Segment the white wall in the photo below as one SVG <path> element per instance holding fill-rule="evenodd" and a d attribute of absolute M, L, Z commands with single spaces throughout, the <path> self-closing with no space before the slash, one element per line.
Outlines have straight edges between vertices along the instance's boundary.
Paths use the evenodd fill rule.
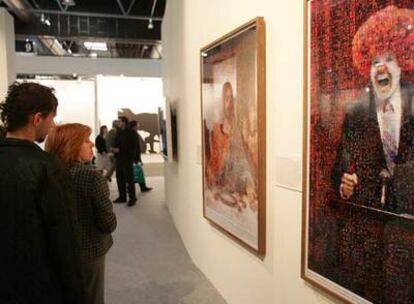
<path fill-rule="evenodd" d="M 15 41 L 14 24 L 13 17 L 8 13 L 6 9 L 0 7 L 0 101 L 6 96 L 8 86 L 16 79 L 14 52 L 15 54 Z"/>
<path fill-rule="evenodd" d="M 163 26 L 163 70 L 165 97 L 178 102 L 180 112 L 178 118 L 180 161 L 176 163 L 166 163 L 166 195 L 170 211 L 185 244 L 196 265 L 201 269 L 230 304 L 305 303 L 330 303 L 334 301 L 304 282 L 300 277 L 301 227 L 301 174 L 303 103 L 303 1 L 259 0 L 254 1 L 246 0 L 169 0 Z M 201 141 L 200 82 L 199 52 L 200 48 L 257 16 L 264 16 L 266 24 L 267 88 L 266 95 L 267 103 L 267 253 L 264 260 L 259 259 L 209 224 L 202 216 L 202 174 L 199 154 Z"/>
<path fill-rule="evenodd" d="M 91 80 L 75 81 L 77 80 L 38 80 L 37 82 L 48 87 L 54 88 L 56 96 L 59 102 L 56 120 L 57 123 L 81 123 L 90 126 L 93 130 L 93 134 L 97 133 L 95 126 L 95 117 L 94 113 L 95 109 L 95 82 Z"/>
<path fill-rule="evenodd" d="M 92 137 L 98 134 L 100 125 L 106 125 L 111 128 L 112 121 L 118 117 L 118 109 L 123 108 L 129 108 L 135 113 L 158 113 L 158 107 L 164 103 L 164 99 L 162 95 L 162 78 L 126 77 L 114 77 L 98 76 L 94 79 L 90 80 L 50 80 L 42 79 L 33 81 L 55 89 L 55 93 L 59 101 L 58 114 L 56 118 L 56 123 L 69 123 L 78 122 L 90 126 L 93 130 Z"/>
<path fill-rule="evenodd" d="M 100 125 L 107 125 L 109 128 L 112 124 L 112 121 L 118 117 L 118 109 L 123 108 L 131 109 L 135 114 L 144 112 L 149 113 L 158 113 L 158 107 L 164 103 L 163 92 L 163 84 L 161 78 L 135 77 L 122 77 L 98 76 L 97 81 L 98 117 Z"/>
<path fill-rule="evenodd" d="M 51 75 L 71 75 L 74 73 L 82 75 L 95 75 L 99 74 L 110 75 L 118 75 L 148 77 L 161 77 L 161 60 L 141 59 L 106 58 L 98 58 L 94 59 L 90 58 L 65 57 L 49 56 L 35 56 L 31 54 L 20 53 L 16 53 L 16 69 L 18 74 Z"/>

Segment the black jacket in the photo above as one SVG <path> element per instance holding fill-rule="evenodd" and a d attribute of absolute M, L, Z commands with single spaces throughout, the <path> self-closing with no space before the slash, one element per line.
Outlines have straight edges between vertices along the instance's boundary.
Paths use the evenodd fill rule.
<path fill-rule="evenodd" d="M 370 101 L 358 103 L 349 108 L 344 121 L 342 139 L 339 147 L 332 180 L 335 191 L 338 191 L 342 176 L 344 172 L 356 173 L 359 180 L 354 193 L 351 199 L 352 202 L 376 208 L 382 208 L 380 203 L 382 183 L 380 176 L 381 171 L 387 167 L 380 132 L 375 105 L 375 101 L 371 95 Z M 401 93 L 403 105 L 398 154 L 396 161 L 396 170 L 402 165 L 414 160 L 414 120 L 410 103 L 411 99 L 412 90 L 403 86 Z M 396 197 L 393 184 L 394 180 L 391 178 L 387 188 L 387 201 L 384 209 L 392 211 L 414 213 L 414 210 L 403 210 L 400 201 Z"/>
<path fill-rule="evenodd" d="M 83 303 L 79 266 L 79 261 L 76 254 L 75 221 L 74 216 L 76 212 L 73 198 L 62 183 L 67 177 L 57 160 L 42 150 L 32 142 L 22 140 L 2 138 L 0 143 L 0 240 L 2 244 L 0 252 L 0 303 L 48 304 L 73 303 Z"/>
<path fill-rule="evenodd" d="M 102 135 L 98 135 L 95 140 L 95 146 L 97 150 L 98 153 L 107 153 L 107 148 L 105 139 Z"/>
<path fill-rule="evenodd" d="M 115 143 L 114 147 L 119 148 L 120 152 L 116 154 L 117 159 L 122 161 L 135 162 L 141 162 L 141 153 L 140 149 L 138 133 L 131 129 L 127 128 L 127 129 L 118 131 L 115 139 Z"/>

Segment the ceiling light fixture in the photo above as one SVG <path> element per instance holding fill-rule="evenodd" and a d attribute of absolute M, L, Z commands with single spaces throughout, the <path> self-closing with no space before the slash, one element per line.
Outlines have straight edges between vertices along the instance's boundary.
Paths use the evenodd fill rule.
<path fill-rule="evenodd" d="M 49 27 L 51 26 L 51 22 L 49 17 L 46 18 L 44 14 L 42 13 L 40 16 L 40 22 L 43 24 L 48 26 Z"/>
<path fill-rule="evenodd" d="M 76 4 L 74 0 L 62 0 L 61 3 L 66 6 L 75 6 Z"/>
<path fill-rule="evenodd" d="M 148 29 L 152 30 L 154 27 L 152 19 L 150 17 L 148 25 Z"/>

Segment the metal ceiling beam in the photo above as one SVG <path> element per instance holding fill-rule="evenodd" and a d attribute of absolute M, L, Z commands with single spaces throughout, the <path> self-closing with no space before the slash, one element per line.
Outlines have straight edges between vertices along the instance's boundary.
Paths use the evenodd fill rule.
<path fill-rule="evenodd" d="M 137 0 L 131 0 L 130 5 L 129 3 L 128 9 L 125 9 L 124 5 L 122 4 L 121 0 L 116 0 L 119 7 L 123 15 L 126 16 L 130 15 L 130 13 L 136 1 Z"/>
<path fill-rule="evenodd" d="M 105 18 L 118 19 L 141 20 L 148 20 L 152 19 L 154 21 L 161 21 L 164 19 L 161 17 L 149 17 L 145 16 L 127 15 L 112 14 L 96 13 L 88 12 L 70 11 L 64 11 L 64 12 L 56 10 L 36 9 L 26 9 L 24 10 L 35 14 L 43 14 L 60 15 L 77 16 L 88 17 Z"/>
<path fill-rule="evenodd" d="M 26 10 L 31 6 L 26 6 L 28 5 L 26 1 L 14 0 L 3 0 L 2 2 L 8 7 L 10 11 L 14 13 L 17 17 L 25 22 L 29 22 L 33 16 Z"/>
<path fill-rule="evenodd" d="M 136 1 L 137 0 L 132 0 L 129 7 L 127 11 L 127 15 L 129 15 Z"/>
<path fill-rule="evenodd" d="M 151 14 L 149 19 L 155 20 L 157 19 L 153 18 L 154 13 L 157 2 L 157 0 L 154 0 L 152 8 Z"/>
<path fill-rule="evenodd" d="M 122 0 L 116 0 L 119 7 L 121 11 L 124 16 L 127 15 L 127 14 L 123 5 L 121 1 Z"/>
<path fill-rule="evenodd" d="M 68 6 L 63 7 L 62 2 L 61 4 L 60 0 L 56 0 L 57 3 L 59 7 L 62 12 L 66 12 L 68 7 Z"/>
<path fill-rule="evenodd" d="M 58 40 L 65 40 L 81 42 L 88 41 L 95 41 L 113 43 L 123 43 L 128 44 L 145 45 L 143 44 L 150 45 L 160 45 L 162 41 L 158 40 L 135 39 L 116 38 L 94 37 L 81 36 L 83 37 L 75 36 L 58 36 L 38 35 L 40 36 L 34 35 L 30 35 L 16 34 L 16 40 L 32 39 L 36 37 L 41 37 L 50 39 L 55 38 Z"/>

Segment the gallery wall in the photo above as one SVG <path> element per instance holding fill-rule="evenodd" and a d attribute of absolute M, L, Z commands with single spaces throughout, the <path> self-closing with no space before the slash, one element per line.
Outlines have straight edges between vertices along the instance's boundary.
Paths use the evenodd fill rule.
<path fill-rule="evenodd" d="M 164 96 L 178 104 L 178 132 L 179 162 L 165 163 L 166 185 L 166 197 L 169 209 L 192 259 L 230 304 L 305 303 L 335 303 L 333 299 L 300 279 L 302 195 L 301 174 L 303 111 L 303 5 L 301 1 L 279 1 L 259 0 L 254 2 L 235 0 L 220 1 L 182 0 L 170 0 L 167 4 L 167 10 L 163 26 L 163 64 Z M 206 221 L 203 217 L 202 202 L 200 74 L 199 53 L 202 47 L 257 16 L 263 16 L 266 24 L 267 140 L 267 239 L 266 256 L 262 259 L 245 249 Z"/>
<path fill-rule="evenodd" d="M 33 54 L 21 53 L 15 53 L 16 67 L 16 73 L 21 74 L 46 75 L 71 75 L 74 73 L 81 75 L 95 75 L 99 74 L 108 75 L 118 75 L 122 74 L 126 76 L 155 77 L 161 77 L 161 60 L 145 59 L 115 58 L 94 58 L 47 56 L 34 56 Z"/>
<path fill-rule="evenodd" d="M 54 89 L 59 102 L 58 113 L 56 119 L 56 123 L 67 123 L 78 122 L 92 127 L 93 131 L 92 136 L 95 137 L 99 131 L 99 126 L 104 125 L 111 126 L 113 120 L 118 117 L 118 110 L 125 107 L 135 113 L 157 113 L 159 107 L 164 101 L 162 94 L 162 78 L 106 76 L 99 75 L 95 77 L 89 77 L 85 79 L 73 80 L 39 79 L 35 80 L 31 80 Z M 145 137 L 145 132 L 141 135 Z"/>
<path fill-rule="evenodd" d="M 8 13 L 6 9 L 0 7 L 0 68 L 0 100 L 2 100 L 6 94 L 8 85 L 12 83 L 15 80 L 16 76 L 15 68 L 14 47 L 15 42 L 14 41 L 15 34 L 14 33 L 14 25 L 13 17 Z"/>
<path fill-rule="evenodd" d="M 99 124 L 105 124 L 110 126 L 113 120 L 117 118 L 118 110 L 123 108 L 128 109 L 135 113 L 158 113 L 158 107 L 164 103 L 163 92 L 163 86 L 162 79 L 158 77 L 126 77 L 104 76 L 97 76 L 97 88 L 98 110 Z"/>

